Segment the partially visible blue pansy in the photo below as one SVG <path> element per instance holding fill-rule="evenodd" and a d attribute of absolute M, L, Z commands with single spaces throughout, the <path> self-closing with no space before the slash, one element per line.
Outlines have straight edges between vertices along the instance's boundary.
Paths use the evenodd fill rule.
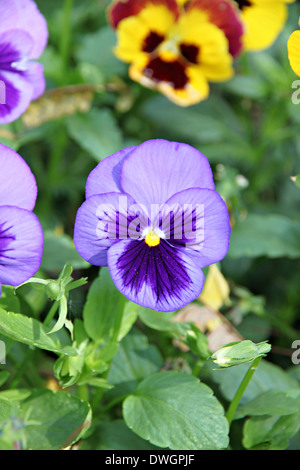
<path fill-rule="evenodd" d="M 0 296 L 1 294 L 1 285 L 5 285 L 18 286 L 33 276 L 38 270 L 40 266 L 42 256 L 44 239 L 42 229 L 39 220 L 32 211 L 35 205 L 37 194 L 37 188 L 35 179 L 30 169 L 24 160 L 16 152 L 0 143 Z"/>
<path fill-rule="evenodd" d="M 130 300 L 142 306 L 161 311 L 174 311 L 186 305 L 198 297 L 203 287 L 204 279 L 202 268 L 219 261 L 225 256 L 228 250 L 231 230 L 228 211 L 225 203 L 215 189 L 212 172 L 207 158 L 197 150 L 188 145 L 159 139 L 147 141 L 136 147 L 127 148 L 103 160 L 89 175 L 86 187 L 86 200 L 78 211 L 75 224 L 74 241 L 79 254 L 93 265 L 108 266 L 113 280 L 118 289 Z"/>
<path fill-rule="evenodd" d="M 25 111 L 28 107 L 31 101 L 36 99 L 42 95 L 45 89 L 45 81 L 42 63 L 34 61 L 40 57 L 47 44 L 48 38 L 48 30 L 46 21 L 33 0 L 0 0 L 0 70 L 1 92 L 0 117 L 0 124 L 10 123 L 19 118 Z"/>

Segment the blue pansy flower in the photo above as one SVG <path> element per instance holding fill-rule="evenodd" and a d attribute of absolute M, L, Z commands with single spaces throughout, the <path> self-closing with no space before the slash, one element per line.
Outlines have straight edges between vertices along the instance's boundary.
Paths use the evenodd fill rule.
<path fill-rule="evenodd" d="M 44 238 L 42 229 L 39 221 L 36 215 L 32 212 L 35 205 L 37 194 L 37 188 L 35 178 L 27 164 L 16 152 L 0 143 L 0 296 L 1 294 L 1 285 L 5 285 L 18 286 L 33 276 L 39 269 L 41 262 Z"/>
<path fill-rule="evenodd" d="M 207 158 L 190 145 L 158 139 L 145 142 L 138 146 L 124 149 L 100 162 L 88 177 L 86 188 L 86 200 L 78 211 L 75 224 L 74 240 L 77 250 L 82 257 L 93 265 L 108 266 L 113 280 L 118 289 L 130 300 L 142 306 L 161 311 L 171 311 L 179 309 L 198 297 L 203 287 L 204 279 L 202 268 L 219 261 L 225 256 L 228 250 L 231 230 L 227 206 L 215 189 L 212 172 Z"/>
<path fill-rule="evenodd" d="M 43 65 L 36 61 L 41 55 L 46 46 L 48 39 L 48 30 L 46 21 L 33 0 L 0 0 L 0 15 L 1 19 L 0 24 L 0 124 L 10 123 L 19 118 L 25 111 L 28 107 L 31 101 L 36 99 L 44 93 L 45 87 L 45 80 L 44 76 Z"/>

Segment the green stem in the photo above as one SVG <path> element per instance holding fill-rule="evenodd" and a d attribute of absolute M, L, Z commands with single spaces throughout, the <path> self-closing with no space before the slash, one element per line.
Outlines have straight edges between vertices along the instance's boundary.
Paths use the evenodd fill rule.
<path fill-rule="evenodd" d="M 128 394 L 125 394 L 118 397 L 117 397 L 110 402 L 104 407 L 94 416 L 98 418 L 99 418 L 108 411 L 112 408 L 121 403 L 127 398 Z"/>
<path fill-rule="evenodd" d="M 234 415 L 242 397 L 247 387 L 251 380 L 253 375 L 258 367 L 259 364 L 262 358 L 263 357 L 257 357 L 253 362 L 249 368 L 242 381 L 229 407 L 226 414 L 226 417 L 230 426 L 232 422 Z"/>
<path fill-rule="evenodd" d="M 49 156 L 48 168 L 47 169 L 44 187 L 44 192 L 42 200 L 40 204 L 40 212 L 47 215 L 47 214 L 51 213 L 53 201 L 53 190 L 55 186 L 58 179 L 58 175 L 61 175 L 62 171 L 59 167 L 60 163 L 62 160 L 65 150 L 65 148 L 68 142 L 68 138 L 64 128 L 62 127 L 57 133 L 54 146 Z"/>
<path fill-rule="evenodd" d="M 35 349 L 28 349 L 23 359 L 22 363 L 21 363 L 17 372 L 14 377 L 9 386 L 10 389 L 12 389 L 16 388 L 20 381 L 24 373 L 29 361 L 33 358 L 34 350 Z"/>
<path fill-rule="evenodd" d="M 44 323 L 45 326 L 49 326 L 49 325 L 51 321 L 55 315 L 59 307 L 59 301 L 54 301 L 43 323 Z"/>
<path fill-rule="evenodd" d="M 299 339 L 299 332 L 287 324 L 278 317 L 265 312 L 265 313 L 259 315 L 260 317 L 264 319 L 269 323 L 283 335 L 288 339 L 291 340 Z"/>
<path fill-rule="evenodd" d="M 89 400 L 88 386 L 85 384 L 83 385 L 79 385 L 77 386 L 77 390 L 78 396 L 81 400 L 86 401 L 88 402 Z"/>
<path fill-rule="evenodd" d="M 193 376 L 198 377 L 198 375 L 204 363 L 205 362 L 201 359 L 197 361 L 193 369 L 192 374 Z"/>

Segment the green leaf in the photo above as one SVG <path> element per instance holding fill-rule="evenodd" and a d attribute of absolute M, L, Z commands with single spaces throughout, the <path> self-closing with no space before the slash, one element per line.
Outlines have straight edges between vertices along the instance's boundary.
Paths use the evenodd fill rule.
<path fill-rule="evenodd" d="M 300 417 L 300 413 L 293 413 L 293 414 L 277 417 L 279 416 L 259 416 L 250 418 L 245 423 L 243 431 L 243 444 L 246 449 L 282 450 L 286 449 L 289 443 L 289 440 L 296 434 L 299 429 Z"/>
<path fill-rule="evenodd" d="M 205 450 L 226 448 L 228 444 L 228 424 L 222 406 L 214 396 L 211 389 L 206 385 L 200 383 L 198 379 L 186 374 L 173 371 L 159 372 L 148 377 L 139 385 L 135 393 L 126 398 L 123 405 L 123 413 L 125 421 L 128 427 L 141 437 L 160 447 L 178 450 Z"/>
<path fill-rule="evenodd" d="M 112 388 L 113 387 L 109 384 L 108 383 L 106 379 L 99 377 L 92 377 L 88 379 L 84 382 L 91 386 L 99 388 L 103 390 L 108 390 Z"/>
<path fill-rule="evenodd" d="M 16 294 L 14 288 L 10 286 L 2 286 L 0 302 L 0 307 L 8 311 L 19 312 L 20 310 L 20 303 L 19 299 Z"/>
<path fill-rule="evenodd" d="M 300 394 L 300 389 L 285 390 L 287 391 L 271 390 L 263 393 L 247 403 L 238 407 L 237 411 L 235 414 L 235 420 L 246 416 L 260 416 L 264 415 L 277 416 L 286 415 L 294 413 L 300 413 L 300 404 L 299 400 Z"/>
<path fill-rule="evenodd" d="M 83 310 L 84 326 L 86 331 L 90 338 L 97 342 L 105 342 L 110 341 L 114 334 L 116 323 L 116 319 L 124 310 L 126 299 L 116 288 L 111 278 L 108 268 L 101 268 L 100 276 L 94 280 L 89 290 L 86 303 Z"/>
<path fill-rule="evenodd" d="M 89 63 L 96 66 L 106 80 L 115 75 L 122 75 L 126 70 L 127 66 L 115 57 L 112 51 L 116 43 L 116 33 L 108 26 L 107 26 L 94 33 L 84 36 L 80 45 L 76 53 L 77 59 L 83 64 Z"/>
<path fill-rule="evenodd" d="M 73 279 L 71 275 L 73 271 L 73 266 L 67 263 L 64 267 L 57 280 L 46 281 L 46 288 L 47 296 L 51 299 L 56 301 L 52 306 L 56 314 L 57 307 L 59 310 L 59 314 L 58 319 L 49 334 L 52 334 L 60 330 L 65 326 L 71 334 L 73 340 L 73 324 L 71 320 L 67 319 L 68 309 L 68 301 L 69 291 L 81 286 L 87 283 L 87 278 L 82 278 L 77 280 L 73 282 Z M 44 324 L 48 326 L 49 319 L 47 317 Z M 50 317 L 52 316 L 51 310 L 49 313 Z M 35 282 L 32 279 L 31 282 Z"/>
<path fill-rule="evenodd" d="M 58 353 L 70 355 L 76 355 L 76 351 L 71 347 L 70 343 L 61 343 L 61 336 L 54 334 L 49 337 L 49 329 L 37 320 L 23 315 L 4 311 L 3 309 L 0 309 L 0 331 L 3 335 L 20 342 L 35 347 Z"/>
<path fill-rule="evenodd" d="M 199 355 L 204 359 L 208 358 L 210 354 L 208 347 L 208 341 L 205 335 L 197 328 L 195 324 L 188 322 L 179 322 L 173 321 L 174 312 L 160 312 L 141 307 L 137 311 L 142 322 L 149 327 L 156 330 L 165 332 L 171 336 L 171 337 L 180 341 L 187 345 L 190 350 L 195 354 Z"/>
<path fill-rule="evenodd" d="M 108 396 L 113 397 L 129 393 L 134 392 L 139 382 L 148 376 L 159 370 L 163 365 L 163 359 L 155 346 L 149 345 L 147 337 L 137 331 L 132 331 L 123 339 L 119 345 L 118 351 L 113 359 L 107 379 L 109 383 L 115 385 Z"/>
<path fill-rule="evenodd" d="M 71 386 L 78 382 L 83 369 L 84 363 L 85 358 L 83 354 L 79 352 L 78 356 L 71 357 L 73 356 L 62 356 L 58 358 L 54 365 L 54 372 L 55 376 L 59 381 L 63 388 Z"/>
<path fill-rule="evenodd" d="M 1 430 L 1 422 L 3 423 L 6 419 L 10 418 L 12 409 L 12 405 L 8 400 L 0 398 L 0 432 Z M 1 431 L 0 433 L 1 435 Z"/>
<path fill-rule="evenodd" d="M 22 402 L 20 406 L 20 415 L 25 427 L 25 437 L 27 450 L 58 450 L 67 446 L 75 442 L 90 424 L 90 408 L 87 402 L 83 402 L 76 397 L 68 395 L 66 392 L 53 392 L 48 390 L 34 392 L 31 397 Z"/>
<path fill-rule="evenodd" d="M 241 404 L 250 401 L 262 393 L 274 389 L 282 391 L 294 388 L 295 389 L 299 387 L 297 381 L 292 378 L 282 369 L 278 366 L 262 359 L 241 400 Z M 250 366 L 242 364 L 232 368 L 213 370 L 210 371 L 211 376 L 214 381 L 219 384 L 223 396 L 230 402 L 232 401 L 237 389 L 249 367 Z"/>
<path fill-rule="evenodd" d="M 43 257 L 41 265 L 41 269 L 48 271 L 61 271 L 67 263 L 71 264 L 74 269 L 85 269 L 91 266 L 87 262 L 83 260 L 77 252 L 73 241 L 71 237 L 65 234 L 61 235 L 57 235 L 50 231 L 45 231 L 45 237 Z"/>
<path fill-rule="evenodd" d="M 222 140 L 228 132 L 224 123 L 215 116 L 200 111 L 200 107 L 185 108 L 181 108 L 170 102 L 165 97 L 155 97 L 147 101 L 142 107 L 142 112 L 143 116 L 152 121 L 156 126 L 169 132 L 173 135 L 175 135 L 198 142 L 214 142 Z"/>
<path fill-rule="evenodd" d="M 83 442 L 83 443 L 79 450 L 154 450 L 157 448 L 151 445 L 150 443 L 142 439 L 131 431 L 122 420 L 115 420 L 115 421 L 99 423 L 96 426 L 93 435 Z"/>
<path fill-rule="evenodd" d="M 0 387 L 2 387 L 5 382 L 6 382 L 9 377 L 10 373 L 7 371 L 0 371 Z"/>
<path fill-rule="evenodd" d="M 227 257 L 236 258 L 246 256 L 253 257 L 266 256 L 272 258 L 284 257 L 297 258 L 300 256 L 300 220 L 292 219 L 282 215 L 268 214 L 265 215 L 251 214 L 243 221 L 238 221 L 232 231 L 229 251 Z"/>
<path fill-rule="evenodd" d="M 90 385 L 94 380 L 94 385 L 103 388 L 110 388 L 110 386 L 106 386 L 106 384 L 95 376 L 103 372 L 108 368 L 112 358 L 116 353 L 117 347 L 113 342 L 103 347 L 91 342 L 85 341 L 75 348 L 79 354 L 75 357 L 67 356 L 61 356 L 56 362 L 54 366 L 54 372 L 56 377 L 64 388 L 75 384 L 76 383 L 80 385 L 89 383 Z"/>
<path fill-rule="evenodd" d="M 171 321 L 176 312 L 161 312 L 142 307 L 138 308 L 138 314 L 142 322 L 150 328 L 160 331 L 172 331 L 174 327 L 174 322 Z"/>
<path fill-rule="evenodd" d="M 118 336 L 118 341 L 119 341 L 126 336 L 128 332 L 129 332 L 137 319 L 138 315 L 138 310 L 139 306 L 128 300 L 125 304 L 120 330 Z"/>
<path fill-rule="evenodd" d="M 10 402 L 19 402 L 25 399 L 31 395 L 31 391 L 27 389 L 7 389 L 9 390 L 4 390 L 0 392 L 0 398 L 8 400 Z"/>
<path fill-rule="evenodd" d="M 178 339 L 184 340 L 185 335 L 191 330 L 190 324 L 173 321 L 173 317 L 176 312 L 161 312 L 153 310 L 146 308 L 140 307 L 138 310 L 138 314 L 142 322 L 150 328 L 160 331 L 165 332 Z"/>
<path fill-rule="evenodd" d="M 256 76 L 244 75 L 237 75 L 222 87 L 227 91 L 233 94 L 243 97 L 243 98 L 258 99 L 264 98 L 267 94 L 269 90 L 267 83 L 260 78 Z"/>
<path fill-rule="evenodd" d="M 260 72 L 260 75 L 265 78 L 263 79 L 267 82 L 271 84 L 277 88 L 281 87 L 285 91 L 287 86 L 290 86 L 290 83 L 288 75 L 285 72 L 279 61 L 278 61 L 267 51 L 259 51 L 249 57 L 250 61 L 250 67 L 253 67 L 253 70 Z"/>
<path fill-rule="evenodd" d="M 99 162 L 106 157 L 118 151 L 122 148 L 122 136 L 119 128 L 112 113 L 109 109 L 93 109 L 87 114 L 79 114 L 71 116 L 67 121 L 68 130 L 70 135 L 78 144 L 81 147 L 89 153 L 95 160 Z"/>
<path fill-rule="evenodd" d="M 64 295 L 59 301 L 59 317 L 57 321 L 49 333 L 50 334 L 52 334 L 62 329 L 65 324 L 67 316 L 68 311 L 67 304 L 67 299 Z"/>

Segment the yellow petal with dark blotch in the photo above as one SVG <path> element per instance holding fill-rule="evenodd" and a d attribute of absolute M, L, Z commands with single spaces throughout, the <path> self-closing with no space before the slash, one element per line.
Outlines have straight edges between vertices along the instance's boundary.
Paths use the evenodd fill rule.
<path fill-rule="evenodd" d="M 202 16 L 203 22 L 198 22 L 197 26 L 194 22 L 194 14 L 198 13 L 193 10 L 183 17 L 179 22 L 179 26 L 181 39 L 184 44 L 194 45 L 198 47 L 199 51 L 197 59 L 197 65 L 208 81 L 218 82 L 230 79 L 234 74 L 233 63 L 233 59 L 228 49 L 228 41 L 223 31 L 213 24 L 205 21 Z"/>
<path fill-rule="evenodd" d="M 168 97 L 171 101 L 180 106 L 185 107 L 190 106 L 206 99 L 209 95 L 209 85 L 207 80 L 201 71 L 198 70 L 194 67 L 188 67 L 186 70 L 188 81 L 184 88 L 180 89 L 175 89 L 171 86 L 166 83 L 162 83 L 158 84 L 157 89 Z"/>
<path fill-rule="evenodd" d="M 150 4 L 137 15 L 126 18 L 120 22 L 117 28 L 117 45 L 114 52 L 119 59 L 128 62 L 133 62 L 140 60 L 141 56 L 145 55 L 143 48 L 144 43 L 148 36 L 153 32 L 162 35 L 166 35 L 170 30 L 174 23 L 174 16 L 170 10 L 162 5 L 156 5 Z"/>

